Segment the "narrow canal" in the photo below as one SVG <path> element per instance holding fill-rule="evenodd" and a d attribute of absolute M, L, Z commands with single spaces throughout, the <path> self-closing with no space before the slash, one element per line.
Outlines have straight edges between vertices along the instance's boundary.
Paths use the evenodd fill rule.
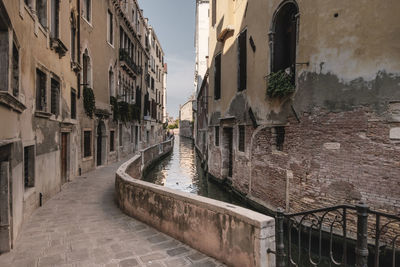
<path fill-rule="evenodd" d="M 209 179 L 204 171 L 201 167 L 200 159 L 197 154 L 192 140 L 182 137 L 176 135 L 173 152 L 154 167 L 146 176 L 143 180 L 182 191 L 196 194 L 218 200 L 241 206 L 247 206 L 228 190 L 216 182 Z"/>
<path fill-rule="evenodd" d="M 227 188 L 208 178 L 207 175 L 201 167 L 201 161 L 197 154 L 192 140 L 175 135 L 175 140 L 173 152 L 153 167 L 143 179 L 149 182 L 186 192 L 192 193 L 255 210 L 248 205 L 234 194 Z M 322 245 L 323 249 L 322 257 L 319 266 L 323 267 L 327 266 L 331 266 L 329 262 L 329 237 L 323 237 L 323 241 Z M 351 254 L 355 247 L 349 244 L 348 251 L 348 262 L 347 266 L 354 266 L 355 262 L 355 257 Z M 297 260 L 298 251 L 296 234 L 292 238 L 293 258 Z M 342 252 L 341 243 L 334 242 L 334 253 L 336 258 L 339 259 Z M 318 258 L 318 240 L 312 241 L 312 256 L 314 259 Z M 308 250 L 306 245 L 307 248 L 302 248 L 302 255 L 307 255 L 302 261 L 304 261 L 302 266 L 308 266 Z M 308 235 L 304 235 L 302 243 L 308 245 Z M 371 253 L 369 259 L 372 267 L 373 258 Z M 388 260 L 383 256 L 382 262 Z M 380 265 L 383 266 L 390 266 L 388 265 Z"/>

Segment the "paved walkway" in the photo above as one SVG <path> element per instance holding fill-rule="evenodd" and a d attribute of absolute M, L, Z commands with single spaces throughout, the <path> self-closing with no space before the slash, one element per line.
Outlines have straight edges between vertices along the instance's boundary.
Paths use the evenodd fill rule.
<path fill-rule="evenodd" d="M 115 171 L 121 163 L 117 163 L 112 165 L 100 168 L 84 175 L 65 185 L 62 191 L 38 209 L 24 226 L 13 251 L 0 256 L 0 266 L 55 266 L 59 267 L 76 266 L 119 266 L 123 267 L 132 266 L 174 267 L 183 266 L 224 266 L 216 261 L 196 251 L 176 240 L 132 218 L 125 215 L 119 210 L 114 201 L 114 183 Z"/>

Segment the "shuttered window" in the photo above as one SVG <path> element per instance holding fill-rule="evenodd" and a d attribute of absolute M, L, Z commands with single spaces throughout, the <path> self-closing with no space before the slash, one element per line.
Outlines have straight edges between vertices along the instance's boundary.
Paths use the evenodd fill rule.
<path fill-rule="evenodd" d="M 73 89 L 71 89 L 71 119 L 76 119 L 76 91 Z"/>
<path fill-rule="evenodd" d="M 214 69 L 214 98 L 217 100 L 221 98 L 221 54 L 219 54 L 215 56 Z"/>
<path fill-rule="evenodd" d="M 60 88 L 60 84 L 57 80 L 53 79 L 51 79 L 51 113 L 57 115 L 59 114 L 59 106 Z"/>
<path fill-rule="evenodd" d="M 246 89 L 247 81 L 247 30 L 245 30 L 239 35 L 238 40 L 238 91 L 242 91 Z"/>
<path fill-rule="evenodd" d="M 92 153 L 91 152 L 91 131 L 84 131 L 84 157 L 90 157 Z"/>
<path fill-rule="evenodd" d="M 239 151 L 240 151 L 244 152 L 245 150 L 245 126 L 241 125 L 240 124 L 239 129 L 238 147 Z"/>
<path fill-rule="evenodd" d="M 115 137 L 115 131 L 113 130 L 111 131 L 110 132 L 110 151 L 115 151 L 115 147 L 114 143 Z"/>
<path fill-rule="evenodd" d="M 280 127 L 275 127 L 276 135 L 276 149 L 280 151 L 284 150 L 283 149 L 283 146 L 285 138 L 285 128 L 282 126 L 278 126 Z"/>
<path fill-rule="evenodd" d="M 47 104 L 46 97 L 46 74 L 40 70 L 38 68 L 36 71 L 36 110 L 42 111 L 46 111 L 46 102 Z"/>
<path fill-rule="evenodd" d="M 32 187 L 36 186 L 35 185 L 35 171 L 34 167 L 35 165 L 35 161 L 34 163 L 35 157 L 34 146 L 26 146 L 28 147 L 24 147 L 24 182 L 25 188 Z"/>
<path fill-rule="evenodd" d="M 219 126 L 215 126 L 215 146 L 219 146 Z"/>

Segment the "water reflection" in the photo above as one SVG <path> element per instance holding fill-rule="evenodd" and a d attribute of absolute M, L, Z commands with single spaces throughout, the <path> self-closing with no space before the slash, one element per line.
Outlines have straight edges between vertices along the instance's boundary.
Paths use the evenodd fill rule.
<path fill-rule="evenodd" d="M 175 136 L 175 140 L 173 152 L 159 163 L 150 171 L 143 180 L 182 191 L 196 194 L 242 206 L 246 206 L 230 192 L 213 181 L 210 181 L 205 173 L 202 169 L 200 159 L 197 155 L 192 140 L 183 137 Z"/>

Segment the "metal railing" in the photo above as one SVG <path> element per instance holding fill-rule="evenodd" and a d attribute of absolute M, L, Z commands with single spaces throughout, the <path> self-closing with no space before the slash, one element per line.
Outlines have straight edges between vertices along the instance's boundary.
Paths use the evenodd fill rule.
<path fill-rule="evenodd" d="M 130 56 L 128 52 L 124 49 L 121 48 L 119 51 L 119 57 L 120 61 L 121 61 L 125 62 L 130 69 L 136 74 L 138 75 L 142 74 L 142 68 L 136 64 Z"/>
<path fill-rule="evenodd" d="M 351 205 L 341 205 L 296 213 L 284 213 L 282 209 L 278 209 L 276 216 L 276 267 L 297 266 L 355 266 L 359 267 L 370 266 L 378 267 L 383 266 L 400 266 L 400 261 L 395 259 L 400 257 L 397 250 L 400 242 L 400 217 L 387 213 L 370 210 L 366 204 L 362 203 L 355 206 Z M 367 221 L 371 217 L 375 217 L 375 220 Z"/>

